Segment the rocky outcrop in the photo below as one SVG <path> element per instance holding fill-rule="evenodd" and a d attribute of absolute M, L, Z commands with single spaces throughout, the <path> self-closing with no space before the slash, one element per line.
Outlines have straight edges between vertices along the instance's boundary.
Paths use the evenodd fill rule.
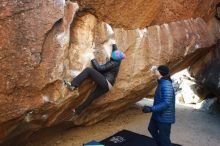
<path fill-rule="evenodd" d="M 200 96 L 199 98 L 197 91 L 196 93 L 198 86 L 194 81 L 187 78 L 183 78 L 182 77 L 181 82 L 179 85 L 180 90 L 181 88 L 180 92 L 177 92 L 176 97 L 180 103 L 189 104 L 195 104 L 200 102 Z"/>
<path fill-rule="evenodd" d="M 208 23 L 209 29 L 209 31 L 213 33 L 215 36 L 216 41 L 217 39 L 217 44 L 214 46 L 212 48 L 209 53 L 199 59 L 195 64 L 191 65 L 191 73 L 196 79 L 198 83 L 199 84 L 203 86 L 206 90 L 206 92 L 207 96 L 211 94 L 214 98 L 214 96 L 220 97 L 220 67 L 219 69 L 220 63 L 220 30 L 219 32 L 220 25 L 219 20 L 218 20 L 214 18 Z"/>
<path fill-rule="evenodd" d="M 2 12 L 1 10 L 0 25 L 1 29 L 0 32 L 1 40 L 0 38 L 1 64 L 1 83 L 0 87 L 1 99 L 1 122 L 9 120 L 12 118 L 16 117 L 24 112 L 29 108 L 39 103 L 39 99 L 33 98 L 33 94 L 36 94 L 36 90 L 42 89 L 46 84 L 34 84 L 39 80 L 39 75 L 33 77 L 33 73 L 36 72 L 36 68 L 41 64 L 42 60 L 46 59 L 49 56 L 42 57 L 43 47 L 45 43 L 45 36 L 51 29 L 56 22 L 63 17 L 63 9 L 64 3 L 54 3 L 53 0 L 45 2 L 43 0 L 36 2 L 23 2 L 21 1 L 18 3 L 11 1 L 5 1 L 1 2 Z M 25 90 L 30 90 L 29 95 L 26 99 L 22 98 Z M 14 106 L 10 106 L 12 103 Z M 10 115 L 10 118 L 7 116 Z"/>
<path fill-rule="evenodd" d="M 62 0 L 42 0 L 37 2 L 24 1 L 6 1 L 0 2 L 0 52 L 0 79 L 1 83 L 0 88 L 0 138 L 1 142 L 14 138 L 22 140 L 41 128 L 53 126 L 62 123 L 67 122 L 73 125 L 87 125 L 92 124 L 125 109 L 132 104 L 148 94 L 150 90 L 154 87 L 155 80 L 150 72 L 152 65 L 166 64 L 170 67 L 173 73 L 184 68 L 196 60 L 202 55 L 207 52 L 209 47 L 215 44 L 214 35 L 208 31 L 206 22 L 201 18 L 191 19 L 151 26 L 147 28 L 139 29 L 137 27 L 145 27 L 147 23 L 141 26 L 141 19 L 146 20 L 144 17 L 137 17 L 137 24 L 129 26 L 129 24 L 123 24 L 119 16 L 113 24 L 116 26 L 124 26 L 127 28 L 137 28 L 130 30 L 119 28 L 113 28 L 115 35 L 109 34 L 112 28 L 101 20 L 105 20 L 101 15 L 96 17 L 90 13 L 86 12 L 89 7 L 85 7 L 80 1 L 83 10 L 74 15 L 79 5 L 70 2 L 66 3 Z M 111 42 L 108 37 L 115 37 L 118 47 L 125 52 L 127 57 L 122 63 L 116 85 L 114 86 L 113 90 L 98 99 L 77 118 L 72 119 L 71 108 L 76 107 L 85 99 L 95 86 L 91 80 L 86 80 L 79 88 L 79 96 L 74 92 L 68 91 L 62 84 L 63 79 L 71 80 L 76 75 L 86 67 L 90 66 L 90 57 L 95 56 L 100 63 L 104 63 L 108 57 L 111 50 Z M 147 1 L 154 7 L 147 14 L 151 13 L 155 9 L 157 10 L 158 1 Z M 129 19 L 133 20 L 133 14 L 128 11 Z M 146 19 L 151 23 L 156 16 L 152 16 L 152 18 Z M 145 1 L 136 6 L 146 6 Z M 119 6 L 126 4 L 120 1 Z M 132 10 L 134 5 L 128 5 Z M 99 11 L 93 8 L 94 12 Z M 112 15 L 115 19 L 117 15 Z M 111 4 L 112 0 L 107 3 Z"/>
<path fill-rule="evenodd" d="M 192 65 L 191 70 L 192 68 L 192 73 L 195 77 L 198 83 L 199 84 L 204 86 L 207 91 L 207 96 L 211 94 L 213 98 L 214 97 L 220 97 L 220 71 L 219 67 L 220 65 L 220 61 L 219 57 L 217 58 L 215 58 L 217 53 L 219 56 L 219 45 L 217 49 L 216 47 L 214 52 L 214 49 L 212 53 L 209 53 L 210 56 L 206 56 L 202 62 L 198 63 L 198 61 L 196 64 Z M 212 56 L 213 54 L 215 57 Z M 212 58 L 209 58 L 210 57 Z M 202 68 L 199 68 L 200 67 Z"/>
<path fill-rule="evenodd" d="M 117 82 L 113 90 L 97 101 L 83 113 L 75 122 L 75 124 L 91 124 L 97 121 L 109 116 L 113 114 L 115 110 L 119 111 L 125 108 L 130 104 L 137 101 L 148 93 L 153 86 L 155 80 L 150 72 L 150 68 L 154 65 L 164 64 L 165 63 L 170 66 L 173 71 L 181 70 L 189 65 L 189 61 L 192 62 L 199 56 L 204 53 L 208 51 L 208 47 L 215 43 L 212 35 L 208 32 L 206 23 L 202 19 L 198 18 L 199 19 L 181 21 L 160 25 L 149 27 L 145 29 L 138 29 L 129 31 L 121 29 L 114 29 L 116 41 L 117 41 L 119 48 L 126 52 L 126 58 L 122 64 Z M 103 110 L 96 110 L 101 109 Z"/>
<path fill-rule="evenodd" d="M 189 0 L 185 1 L 181 0 L 122 0 L 118 1 L 110 0 L 77 0 L 82 10 L 90 12 L 96 16 L 101 20 L 106 22 L 116 27 L 121 27 L 130 29 L 139 28 L 143 28 L 147 26 L 159 24 L 182 20 L 186 19 L 193 18 L 201 17 L 207 20 L 214 14 L 215 6 L 218 0 L 199 0 L 201 1 L 195 0 Z"/>
<path fill-rule="evenodd" d="M 199 1 L 195 0 L 184 0 L 186 1 L 180 0 L 163 0 L 161 1 L 162 5 L 162 9 L 161 12 L 157 18 L 156 17 L 154 23 L 158 24 L 159 23 L 174 21 L 181 20 L 189 18 L 195 18 L 200 17 L 207 21 L 214 15 L 215 11 L 215 7 L 219 0 L 208 0 L 210 1 L 203 0 Z"/>
<path fill-rule="evenodd" d="M 1 141 L 5 138 L 13 137 L 24 132 L 28 131 L 32 126 L 25 124 L 25 114 L 35 109 L 39 110 L 46 101 L 51 100 L 57 100 L 57 98 L 63 96 L 67 97 L 66 91 L 59 87 L 65 72 L 64 63 L 67 59 L 66 54 L 69 43 L 70 24 L 72 23 L 73 17 L 78 7 L 76 4 L 69 4 L 65 6 L 65 1 L 43 0 L 33 2 L 29 1 L 0 1 L 1 8 L 0 19 L 0 52 L 1 50 L 0 57 L 1 62 L 0 69 L 0 79 L 1 83 L 0 88 L 0 112 L 1 110 L 0 119 L 0 137 Z M 39 129 L 39 126 L 33 125 L 32 129 Z M 42 114 L 39 118 L 43 116 Z"/>

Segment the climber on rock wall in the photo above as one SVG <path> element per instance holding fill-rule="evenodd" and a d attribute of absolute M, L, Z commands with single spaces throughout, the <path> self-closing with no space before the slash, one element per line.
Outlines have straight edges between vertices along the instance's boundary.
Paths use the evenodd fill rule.
<path fill-rule="evenodd" d="M 73 91 L 74 90 L 76 90 L 82 82 L 86 79 L 90 77 L 97 85 L 97 87 L 95 89 L 88 97 L 84 102 L 75 109 L 72 109 L 74 115 L 78 115 L 86 108 L 96 99 L 110 90 L 114 84 L 118 73 L 121 62 L 125 57 L 125 55 L 122 51 L 118 50 L 117 45 L 116 45 L 114 40 L 113 39 L 112 48 L 111 59 L 104 64 L 100 65 L 97 61 L 96 59 L 92 59 L 91 62 L 93 68 L 88 67 L 86 68 L 77 76 L 70 82 L 64 80 L 64 85 L 65 83 L 66 87 Z"/>

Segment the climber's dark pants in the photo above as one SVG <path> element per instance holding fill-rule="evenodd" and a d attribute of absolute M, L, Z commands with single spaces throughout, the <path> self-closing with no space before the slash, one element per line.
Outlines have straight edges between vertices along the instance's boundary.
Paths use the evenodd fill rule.
<path fill-rule="evenodd" d="M 92 68 L 86 68 L 76 77 L 75 77 L 71 83 L 71 85 L 77 87 L 86 79 L 90 77 L 97 85 L 96 89 L 90 94 L 86 100 L 86 101 L 76 108 L 76 113 L 79 114 L 86 108 L 97 98 L 109 91 L 108 84 L 106 78 L 100 73 L 94 69 Z"/>

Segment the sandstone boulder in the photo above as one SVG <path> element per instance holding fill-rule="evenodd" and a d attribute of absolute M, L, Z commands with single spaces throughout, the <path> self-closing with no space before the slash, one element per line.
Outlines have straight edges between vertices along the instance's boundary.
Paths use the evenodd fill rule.
<path fill-rule="evenodd" d="M 73 125 L 87 125 L 92 124 L 121 111 L 125 109 L 143 97 L 149 94 L 150 90 L 154 87 L 156 81 L 150 72 L 150 68 L 154 65 L 164 64 L 168 65 L 173 73 L 188 66 L 209 50 L 209 47 L 215 44 L 215 40 L 213 34 L 208 31 L 206 22 L 202 18 L 190 19 L 157 25 L 141 29 L 133 29 L 129 30 L 121 28 L 113 28 L 114 35 L 109 34 L 111 27 L 107 24 L 97 14 L 98 20 L 93 14 L 86 12 L 92 7 L 84 7 L 84 4 L 80 3 L 83 8 L 75 15 L 78 5 L 70 2 L 66 3 L 62 0 L 42 0 L 37 2 L 25 1 L 4 1 L 0 1 L 0 52 L 0 79 L 1 83 L 0 88 L 0 142 L 16 138 L 16 140 L 22 140 L 41 128 L 48 127 L 68 122 Z M 100 63 L 104 63 L 108 57 L 111 49 L 111 42 L 108 37 L 115 37 L 118 47 L 126 53 L 127 57 L 122 63 L 117 81 L 112 91 L 103 96 L 98 99 L 77 118 L 72 119 L 71 108 L 76 107 L 83 102 L 96 85 L 90 80 L 86 80 L 79 88 L 79 94 L 67 90 L 62 83 L 63 79 L 71 80 L 76 75 L 86 67 L 90 66 L 90 58 L 95 56 Z M 155 16 L 150 15 L 149 22 L 140 23 L 140 19 L 147 20 L 143 17 L 137 17 L 138 23 L 134 25 L 124 24 L 119 15 L 112 15 L 114 18 L 115 26 L 123 26 L 127 28 L 136 28 L 145 26 L 152 21 Z M 152 8 L 149 5 L 150 12 L 145 12 L 144 8 L 140 7 L 144 14 L 149 14 L 156 15 L 159 4 L 155 1 L 148 1 Z M 118 1 L 119 7 L 115 11 L 124 6 L 129 14 L 129 19 L 134 20 L 134 16 L 128 10 L 135 11 L 138 7 L 133 10 L 133 5 L 127 5 L 122 1 Z M 138 6 L 146 6 L 145 1 L 139 1 Z M 114 1 L 101 1 L 109 6 Z M 110 15 L 104 11 L 106 18 Z M 129 0 L 129 4 L 135 2 Z M 99 11 L 93 8 L 93 11 Z M 89 4 L 89 0 L 85 5 Z"/>
<path fill-rule="evenodd" d="M 147 26 L 171 22 L 181 20 L 200 17 L 204 18 L 205 20 L 209 20 L 210 17 L 214 15 L 215 6 L 219 0 L 209 0 L 211 1 L 203 0 L 200 1 L 196 0 L 184 0 L 186 1 L 180 0 L 116 0 L 118 1 L 110 0 L 77 0 L 82 10 L 90 12 L 96 16 L 101 20 L 106 22 L 116 27 L 121 27 L 130 29 L 139 28 L 143 28 Z"/>
<path fill-rule="evenodd" d="M 206 23 L 200 18 L 197 19 L 187 20 L 169 23 L 167 24 L 153 26 L 143 29 L 127 30 L 114 28 L 116 41 L 118 45 L 119 49 L 123 50 L 126 54 L 126 58 L 122 63 L 115 87 L 108 93 L 105 96 L 101 97 L 95 102 L 78 117 L 74 123 L 78 125 L 85 124 L 91 124 L 103 119 L 114 114 L 115 111 L 120 111 L 124 109 L 129 105 L 137 101 L 149 93 L 149 92 L 155 85 L 155 80 L 150 72 L 150 69 L 153 65 L 166 64 L 170 66 L 172 73 L 185 68 L 197 58 L 209 50 L 207 48 L 211 46 L 215 43 L 213 35 L 208 31 Z M 81 28 L 87 26 L 95 30 L 90 24 L 88 19 L 85 24 L 85 18 L 94 20 L 92 15 L 88 14 L 81 17 L 79 22 L 74 25 L 78 27 L 78 23 L 84 22 L 84 25 L 80 25 Z M 87 41 L 84 46 L 83 43 L 82 37 L 89 38 L 90 33 L 86 35 L 77 33 L 79 37 L 74 39 L 76 42 L 81 41 L 81 47 L 85 49 L 88 43 Z M 79 100 L 83 101 L 86 96 L 79 96 Z M 103 41 L 103 49 L 104 47 L 107 41 Z M 95 44 L 99 44 L 101 42 L 97 41 Z M 73 29 L 80 29 L 73 26 Z M 74 50 L 77 50 L 76 45 Z M 81 54 L 82 57 L 85 54 Z"/>
<path fill-rule="evenodd" d="M 46 100 L 54 101 L 58 97 L 63 96 L 67 97 L 66 91 L 61 89 L 60 86 L 61 82 L 59 82 L 65 72 L 63 63 L 67 57 L 65 56 L 68 49 L 69 37 L 70 33 L 69 29 L 73 19 L 74 14 L 78 7 L 78 5 L 71 3 L 65 6 L 65 1 L 41 0 L 32 2 L 30 1 L 1 1 L 0 4 L 0 37 L 1 35 L 0 44 L 0 58 L 1 62 L 0 67 L 0 79 L 1 83 L 0 88 L 0 135 L 0 140 L 16 136 L 31 129 L 39 129 L 40 124 L 27 125 L 25 119 L 25 114 L 34 111 L 39 111 Z M 41 119 L 42 115 L 37 117 Z"/>
<path fill-rule="evenodd" d="M 211 94 L 214 96 L 220 97 L 220 67 L 219 69 L 220 63 L 220 39 L 220 31 L 219 33 L 220 24 L 218 20 L 214 18 L 215 19 L 210 20 L 210 21 L 208 24 L 209 31 L 213 33 L 217 42 L 218 43 L 214 46 L 212 48 L 209 53 L 208 53 L 204 56 L 201 57 L 196 63 L 191 65 L 191 72 L 192 76 L 194 76 L 198 83 L 203 86 L 207 91 L 207 95 L 210 94 Z"/>

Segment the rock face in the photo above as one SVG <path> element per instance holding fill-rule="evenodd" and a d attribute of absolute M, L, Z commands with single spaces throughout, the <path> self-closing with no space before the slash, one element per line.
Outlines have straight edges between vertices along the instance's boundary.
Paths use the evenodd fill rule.
<path fill-rule="evenodd" d="M 210 32 L 212 32 L 217 40 L 217 44 L 213 47 L 209 53 L 201 58 L 195 64 L 191 65 L 191 74 L 196 78 L 197 82 L 201 85 L 203 85 L 207 91 L 207 96 L 208 94 L 212 94 L 212 96 L 215 96 L 220 97 L 220 67 L 219 69 L 220 63 L 220 34 L 219 27 L 220 29 L 220 24 L 218 20 L 214 18 L 208 24 Z"/>
<path fill-rule="evenodd" d="M 209 17 L 213 15 L 216 3 L 219 1 L 217 0 L 199 0 L 201 1 L 195 0 L 120 0 L 116 1 L 112 0 L 77 0 L 81 8 L 94 14 L 101 20 L 113 25 L 113 26 L 127 28 L 131 29 L 138 28 L 143 28 L 150 25 L 155 24 L 161 24 L 165 22 L 168 22 L 182 20 L 192 18 L 202 17 L 205 19 L 211 18 Z"/>
<path fill-rule="evenodd" d="M 80 116 L 74 124 L 91 124 L 108 116 L 112 115 L 114 110 L 120 111 L 122 109 L 126 108 L 128 105 L 137 101 L 148 93 L 154 84 L 155 80 L 150 72 L 150 68 L 154 65 L 164 64 L 165 63 L 170 66 L 171 70 L 175 71 L 180 70 L 188 66 L 190 61 L 192 62 L 196 58 L 202 54 L 208 51 L 208 49 L 204 49 L 215 43 L 214 41 L 214 37 L 208 32 L 206 23 L 201 19 L 199 18 L 194 20 L 190 20 L 180 21 L 162 25 L 152 26 L 145 29 L 140 29 L 132 30 L 114 29 L 116 41 L 117 41 L 119 48 L 126 52 L 126 59 L 122 63 L 122 64 L 116 84 L 112 91 L 111 91 L 99 100 L 98 100 L 83 113 Z M 103 109 L 101 110 L 94 110 L 96 109 Z"/>
<path fill-rule="evenodd" d="M 162 5 L 162 9 L 158 17 L 154 19 L 156 20 L 153 22 L 157 24 L 160 23 L 174 21 L 181 20 L 193 17 L 193 18 L 200 17 L 204 19 L 205 20 L 209 20 L 211 16 L 213 16 L 216 4 L 220 1 L 218 0 L 208 0 L 210 1 L 204 0 L 199 1 L 195 0 L 163 0 L 161 1 Z"/>
<path fill-rule="evenodd" d="M 148 94 L 155 84 L 155 80 L 149 71 L 152 65 L 166 64 L 170 67 L 173 73 L 184 68 L 208 51 L 210 46 L 215 45 L 215 39 L 213 34 L 208 29 L 206 22 L 201 18 L 191 19 L 151 26 L 147 28 L 127 30 L 122 28 L 114 28 L 114 36 L 119 48 L 125 52 L 127 57 L 122 63 L 116 84 L 113 90 L 98 99 L 76 119 L 72 119 L 71 108 L 76 107 L 85 99 L 92 90 L 94 85 L 92 81 L 88 79 L 79 87 L 79 96 L 77 93 L 68 91 L 62 84 L 63 79 L 71 80 L 77 74 L 90 65 L 90 57 L 95 56 L 100 63 L 104 63 L 108 57 L 111 50 L 110 33 L 110 26 L 103 22 L 104 18 L 101 14 L 97 18 L 93 15 L 85 11 L 92 7 L 86 7 L 91 1 L 80 2 L 83 11 L 78 12 L 75 16 L 78 4 L 70 2 L 66 3 L 62 0 L 39 0 L 38 2 L 24 1 L 7 1 L 5 0 L 0 2 L 0 61 L 1 59 L 0 69 L 0 144 L 12 138 L 23 140 L 33 133 L 41 128 L 53 126 L 62 123 L 67 122 L 76 125 L 85 125 L 92 124 L 125 109 L 132 104 Z M 139 12 L 138 5 L 144 14 L 154 13 L 152 18 L 138 17 L 136 25 L 124 24 L 120 17 L 114 20 L 114 26 L 123 26 L 126 28 L 136 28 L 148 25 L 154 20 L 160 2 L 156 1 L 149 1 L 145 5 L 145 1 L 136 2 L 135 5 L 128 5 L 124 8 Z M 119 8 L 117 7 L 115 11 L 127 3 L 126 1 L 118 1 Z M 113 1 L 102 1 L 107 6 L 112 5 Z M 134 20 L 133 13 L 127 13 L 129 19 Z M 143 6 L 147 6 L 148 3 L 150 11 L 146 12 Z M 95 14 L 99 14 L 97 9 L 92 9 Z M 140 23 L 141 19 L 149 22 Z M 166 20 L 158 19 L 158 23 Z M 129 4 L 135 3 L 133 1 L 129 1 Z M 110 17 L 116 18 L 117 14 Z M 126 16 L 126 10 L 122 16 Z"/>
<path fill-rule="evenodd" d="M 206 64 L 202 64 L 205 65 L 201 67 L 195 76 L 196 79 L 198 83 L 204 86 L 208 91 L 207 95 L 210 94 L 212 94 L 213 97 L 218 96 L 216 97 L 220 97 L 220 68 L 219 70 L 220 63 L 220 59 L 218 58 L 210 58 L 210 59 Z M 195 64 L 194 64 L 192 67 L 195 65 L 196 69 L 198 64 Z M 218 47 L 218 52 L 219 50 L 219 45 Z M 193 68 L 191 69 L 193 70 Z"/>
<path fill-rule="evenodd" d="M 46 2 L 42 0 L 37 2 L 23 2 L 21 1 L 17 3 L 10 1 L 11 2 L 5 1 L 1 2 L 1 7 L 4 7 L 1 13 L 0 22 L 0 28 L 1 26 L 0 34 L 1 38 L 0 42 L 1 60 L 1 83 L 0 87 L 1 99 L 1 122 L 9 120 L 20 115 L 29 108 L 39 103 L 39 99 L 34 98 L 33 95 L 38 93 L 34 91 L 41 90 L 48 82 L 47 80 L 44 84 L 37 82 L 40 77 L 37 75 L 33 76 L 39 66 L 47 56 L 43 57 L 43 50 L 45 42 L 45 36 L 50 30 L 56 22 L 63 17 L 63 9 L 64 3 L 55 3 L 51 0 Z M 30 95 L 23 99 L 25 90 L 29 90 Z M 11 106 L 12 103 L 15 106 Z M 10 115 L 10 118 L 7 116 Z"/>
<path fill-rule="evenodd" d="M 27 126 L 21 127 L 24 125 L 24 115 L 25 113 L 34 109 L 40 109 L 44 102 L 44 100 L 42 99 L 53 98 L 48 100 L 54 100 L 58 97 L 65 95 L 65 91 L 60 88 L 60 86 L 56 88 L 57 84 L 61 84 L 58 80 L 62 79 L 64 75 L 64 66 L 63 64 L 66 60 L 67 49 L 69 42 L 70 24 L 72 23 L 73 17 L 78 5 L 74 4 L 70 4 L 66 6 L 64 1 L 56 0 L 42 0 L 34 2 L 26 1 L 1 1 L 0 4 L 1 9 L 0 14 L 0 49 L 1 53 L 0 57 L 1 61 L 0 70 L 0 79 L 1 83 L 0 88 L 0 112 L 1 110 L 0 119 L 0 139 L 10 136 L 15 136 L 30 128 Z M 21 128 L 18 133 L 18 128 Z"/>
<path fill-rule="evenodd" d="M 187 104 L 195 104 L 199 102 L 200 102 L 200 96 L 198 96 L 198 92 L 197 92 L 199 87 L 198 86 L 195 81 L 196 80 L 194 80 L 189 77 L 185 75 L 183 76 L 182 76 L 177 80 L 179 81 L 175 81 L 175 80 L 174 78 L 174 83 L 176 86 L 175 90 L 176 92 L 176 98 L 177 102 Z M 173 80 L 173 77 L 172 78 Z"/>

